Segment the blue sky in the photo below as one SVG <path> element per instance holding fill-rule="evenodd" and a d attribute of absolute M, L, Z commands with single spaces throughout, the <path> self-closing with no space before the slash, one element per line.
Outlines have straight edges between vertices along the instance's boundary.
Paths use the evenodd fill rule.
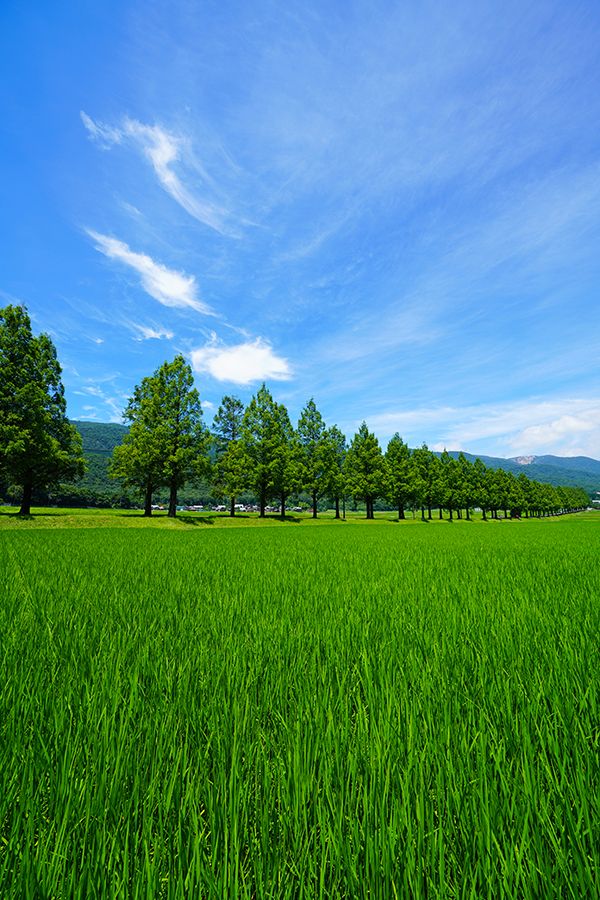
<path fill-rule="evenodd" d="M 180 351 L 193 365 L 208 421 L 225 392 L 248 400 L 263 379 L 295 418 L 312 395 L 326 419 L 351 435 L 364 417 L 384 443 L 396 429 L 412 444 L 508 456 L 530 453 L 600 456 L 600 5 L 596 2 L 316 3 L 234 2 L 21 2 L 5 0 L 0 13 L 0 208 L 2 225 L 0 303 L 25 302 L 38 329 L 50 332 L 60 353 L 70 417 L 116 422 L 136 382 Z"/>

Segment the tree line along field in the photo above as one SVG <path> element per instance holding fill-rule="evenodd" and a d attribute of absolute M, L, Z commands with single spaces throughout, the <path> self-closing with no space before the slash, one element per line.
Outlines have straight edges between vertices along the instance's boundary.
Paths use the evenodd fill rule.
<path fill-rule="evenodd" d="M 4 677 L 0 685 L 0 895 L 4 897 L 475 898 L 597 897 L 600 856 L 599 712 L 600 534 L 594 514 L 518 522 L 384 523 L 274 523 L 269 526 L 188 528 L 183 520 L 128 518 L 144 528 L 57 528 L 58 514 L 26 521 L 0 516 L 0 635 Z"/>
<path fill-rule="evenodd" d="M 204 424 L 202 406 L 190 364 L 179 354 L 136 385 L 123 413 L 130 426 L 121 443 L 113 448 L 108 474 L 143 499 L 144 515 L 151 517 L 156 492 L 168 489 L 168 517 L 177 517 L 179 493 L 192 482 L 207 484 L 217 497 L 226 498 L 233 518 L 238 497 L 249 492 L 263 517 L 274 499 L 284 517 L 288 499 L 303 492 L 309 496 L 314 517 L 322 500 L 333 502 L 337 518 L 347 497 L 364 503 L 367 518 L 373 518 L 377 501 L 393 504 L 402 519 L 406 507 L 427 509 L 429 518 L 434 507 L 447 510 L 450 516 L 478 507 L 496 517 L 499 509 L 516 515 L 551 515 L 585 509 L 590 498 L 582 487 L 546 485 L 501 469 L 490 471 L 478 457 L 471 463 L 461 452 L 456 459 L 444 450 L 439 458 L 425 445 L 411 450 L 397 432 L 391 439 L 384 454 L 378 440 L 363 422 L 349 444 L 336 424 L 328 428 L 312 397 L 306 404 L 294 429 L 286 405 L 276 402 L 264 382 L 246 406 L 235 396 L 224 396 L 209 431 Z M 65 481 L 82 479 L 86 466 L 81 434 L 67 417 L 62 372 L 54 346 L 48 334 L 33 335 L 30 318 L 24 306 L 10 305 L 0 310 L 0 498 L 20 499 L 20 515 L 29 517 L 33 503 Z M 99 476 L 97 453 L 86 463 Z"/>

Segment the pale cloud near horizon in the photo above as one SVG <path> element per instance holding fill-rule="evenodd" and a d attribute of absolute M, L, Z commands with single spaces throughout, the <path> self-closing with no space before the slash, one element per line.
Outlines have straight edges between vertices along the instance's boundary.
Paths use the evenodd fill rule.
<path fill-rule="evenodd" d="M 197 286 L 195 277 L 169 268 L 155 261 L 147 254 L 135 252 L 124 242 L 117 239 L 88 229 L 87 234 L 95 241 L 96 249 L 108 258 L 122 263 L 132 269 L 139 275 L 142 287 L 147 293 L 164 306 L 178 308 L 189 308 L 205 315 L 215 315 L 209 306 L 199 299 Z"/>
<path fill-rule="evenodd" d="M 189 355 L 195 372 L 208 374 L 218 381 L 223 381 L 244 385 L 270 379 L 277 380 L 288 380 L 293 374 L 288 360 L 276 354 L 268 342 L 260 338 L 229 346 L 221 345 L 213 335 L 212 340 L 203 347 L 193 350 Z"/>
<path fill-rule="evenodd" d="M 227 212 L 219 204 L 199 197 L 187 187 L 174 169 L 175 164 L 182 162 L 187 141 L 183 137 L 176 135 L 159 125 L 148 125 L 133 119 L 125 118 L 120 127 L 109 126 L 104 123 L 95 121 L 83 111 L 80 111 L 81 119 L 89 135 L 104 149 L 109 149 L 114 145 L 129 141 L 133 143 L 150 164 L 161 186 L 189 215 L 221 234 L 233 236 L 235 232 L 226 222 Z M 211 181 L 203 170 L 201 176 L 204 183 Z"/>
<path fill-rule="evenodd" d="M 496 448 L 483 451 L 488 455 L 506 456 L 555 454 L 565 456 L 583 455 L 598 458 L 600 447 L 600 397 L 588 398 L 563 398 L 552 400 L 533 399 L 521 401 L 462 407 L 421 408 L 412 410 L 391 411 L 368 417 L 367 422 L 376 432 L 387 437 L 396 431 L 405 436 L 436 433 L 437 437 L 432 443 L 432 449 L 464 450 L 473 453 L 479 440 Z"/>

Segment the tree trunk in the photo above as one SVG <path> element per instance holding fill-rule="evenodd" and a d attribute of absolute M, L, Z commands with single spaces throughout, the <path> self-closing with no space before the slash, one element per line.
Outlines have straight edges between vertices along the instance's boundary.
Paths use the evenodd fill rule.
<path fill-rule="evenodd" d="M 422 521 L 425 521 L 425 509 L 422 505 L 421 510 L 421 517 Z"/>
<path fill-rule="evenodd" d="M 177 485 L 176 481 L 172 481 L 170 485 L 169 505 L 168 510 L 168 517 L 172 518 L 176 517 L 177 511 Z"/>
<path fill-rule="evenodd" d="M 264 492 L 261 491 L 259 499 L 259 516 L 264 519 L 265 515 L 266 499 Z"/>
<path fill-rule="evenodd" d="M 282 492 L 281 497 L 281 511 L 280 515 L 282 519 L 284 519 L 286 510 L 285 509 L 286 494 Z"/>
<path fill-rule="evenodd" d="M 431 505 L 428 505 L 428 520 L 431 520 L 432 518 L 432 509 Z"/>
<path fill-rule="evenodd" d="M 21 506 L 19 513 L 20 516 L 29 516 L 31 513 L 32 491 L 33 486 L 30 481 L 23 484 L 23 492 Z"/>
<path fill-rule="evenodd" d="M 467 506 L 465 509 L 465 515 L 467 520 L 470 520 L 470 508 Z"/>
<path fill-rule="evenodd" d="M 152 514 L 152 495 L 153 491 L 152 488 L 152 484 L 149 480 L 146 485 L 145 495 L 144 514 L 145 517 L 150 517 Z"/>
<path fill-rule="evenodd" d="M 335 517 L 336 519 L 340 519 L 340 506 L 339 497 L 335 497 Z"/>
<path fill-rule="evenodd" d="M 443 509 L 441 506 L 439 507 L 438 516 L 440 520 L 443 519 Z"/>
<path fill-rule="evenodd" d="M 230 516 L 233 517 L 235 516 L 235 496 L 230 497 Z"/>
<path fill-rule="evenodd" d="M 482 520 L 487 522 L 486 509 L 482 507 Z"/>
<path fill-rule="evenodd" d="M 453 519 L 453 509 L 450 505 L 449 510 L 449 521 L 452 521 Z"/>
<path fill-rule="evenodd" d="M 317 518 L 317 493 L 313 491 L 312 498 L 313 507 L 312 516 L 313 518 Z"/>
<path fill-rule="evenodd" d="M 405 519 L 405 512 L 404 505 L 401 501 L 399 504 L 399 517 L 400 521 Z"/>
<path fill-rule="evenodd" d="M 460 507 L 457 510 L 457 517 L 458 519 L 462 519 L 462 511 Z"/>

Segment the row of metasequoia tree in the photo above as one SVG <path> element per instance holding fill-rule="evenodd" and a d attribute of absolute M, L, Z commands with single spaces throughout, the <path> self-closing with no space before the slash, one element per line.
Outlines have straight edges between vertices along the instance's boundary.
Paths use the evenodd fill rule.
<path fill-rule="evenodd" d="M 483 515 L 552 514 L 583 508 L 588 500 L 585 490 L 554 487 L 503 471 L 487 469 L 480 460 L 470 463 L 463 455 L 433 454 L 425 445 L 412 451 L 396 433 L 384 452 L 364 422 L 349 444 L 337 426 L 327 427 L 313 400 L 308 401 L 294 429 L 285 406 L 276 402 L 264 384 L 245 407 L 236 397 L 224 396 L 210 432 L 203 423 L 202 409 L 190 367 L 181 355 L 165 363 L 136 387 L 123 415 L 131 426 L 122 444 L 114 450 L 110 474 L 143 495 L 145 515 L 151 515 L 153 494 L 165 486 L 169 492 L 169 516 L 176 516 L 178 492 L 186 482 L 201 479 L 212 481 L 215 495 L 229 499 L 231 515 L 235 514 L 235 499 L 245 490 L 257 497 L 260 515 L 264 517 L 267 504 L 275 498 L 284 516 L 288 497 L 304 492 L 309 493 L 315 518 L 320 500 L 330 500 L 339 518 L 341 502 L 348 496 L 365 503 L 367 518 L 373 518 L 375 501 L 380 498 L 395 506 L 401 519 L 406 508 L 421 509 L 421 516 L 431 518 L 433 509 L 468 518 L 473 507 L 482 508 Z M 0 309 L 0 478 L 22 487 L 21 514 L 29 515 L 33 492 L 63 480 L 82 476 L 85 464 L 80 434 L 67 418 L 61 370 L 53 343 L 47 335 L 34 336 L 26 309 L 19 305 Z"/>
<path fill-rule="evenodd" d="M 151 376 L 144 379 L 136 389 L 124 413 L 131 426 L 127 437 L 114 451 L 110 474 L 143 493 L 145 515 L 151 515 L 153 494 L 162 486 L 169 489 L 169 516 L 176 516 L 178 491 L 184 483 L 195 478 L 211 479 L 215 495 L 229 499 L 230 515 L 235 515 L 236 498 L 247 490 L 256 496 L 261 517 L 268 503 L 276 500 L 283 517 L 289 496 L 305 492 L 311 497 L 312 515 L 316 518 L 319 500 L 325 498 L 332 502 L 339 519 L 341 501 L 348 496 L 365 503 L 367 518 L 373 518 L 375 501 L 381 497 L 398 510 L 398 518 L 404 518 L 406 508 L 420 508 L 422 517 L 431 519 L 434 508 L 441 515 L 468 517 L 475 506 L 496 519 L 500 510 L 505 516 L 557 514 L 587 506 L 587 492 L 574 488 L 555 488 L 506 471 L 489 469 L 478 459 L 472 463 L 461 453 L 456 459 L 446 452 L 438 456 L 424 445 L 412 451 L 397 433 L 392 437 L 384 454 L 377 439 L 364 422 L 349 444 L 337 426 L 327 427 L 313 399 L 306 404 L 294 429 L 285 405 L 276 402 L 264 383 L 245 408 L 237 397 L 225 396 L 215 416 L 211 433 L 204 427 L 200 402 L 190 367 L 180 355 L 172 362 L 166 362 Z"/>

